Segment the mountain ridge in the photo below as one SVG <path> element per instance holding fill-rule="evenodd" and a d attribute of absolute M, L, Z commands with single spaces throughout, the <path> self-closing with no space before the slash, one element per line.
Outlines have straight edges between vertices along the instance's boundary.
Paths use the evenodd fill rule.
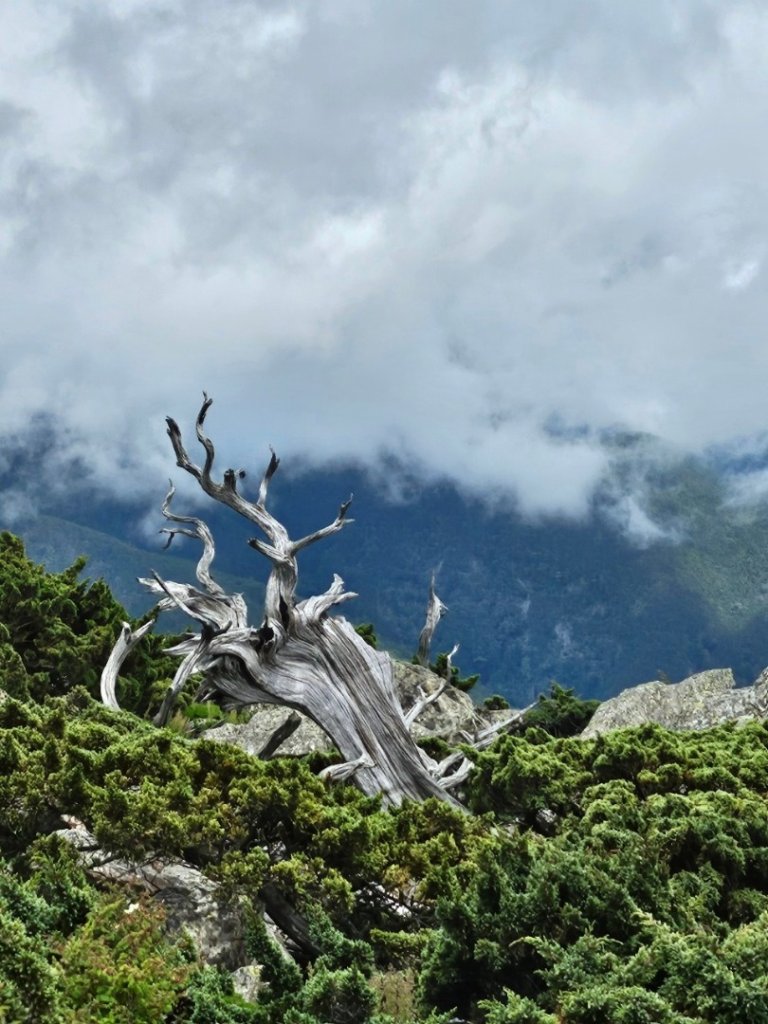
<path fill-rule="evenodd" d="M 437 635 L 435 650 L 461 643 L 458 659 L 464 672 L 480 672 L 479 696 L 498 691 L 517 706 L 527 705 L 555 679 L 586 696 L 603 699 L 634 683 L 661 674 L 676 679 L 725 664 L 732 665 L 739 683 L 750 682 L 768 660 L 768 514 L 763 506 L 729 507 L 726 479 L 703 461 L 688 458 L 645 464 L 639 492 L 637 463 L 618 462 L 609 495 L 597 500 L 587 520 L 526 520 L 509 507 L 491 507 L 445 483 L 422 485 L 412 475 L 394 503 L 361 468 L 343 467 L 275 477 L 270 494 L 273 509 L 295 536 L 311 531 L 334 516 L 340 498 L 355 491 L 355 524 L 301 556 L 301 594 L 323 592 L 336 571 L 360 597 L 346 609 L 353 621 L 373 621 L 383 644 L 403 658 L 412 655 L 423 617 L 430 574 L 438 568 L 438 591 L 450 610 Z M 80 553 L 90 557 L 87 573 L 102 575 L 132 613 L 142 613 L 152 604 L 134 579 L 155 569 L 169 578 L 192 579 L 196 554 L 191 543 L 161 552 L 142 531 L 146 508 L 80 498 L 14 528 L 26 540 L 31 556 L 58 570 Z M 209 522 L 218 546 L 214 571 L 227 588 L 243 592 L 257 619 L 267 564 L 246 546 L 250 526 L 213 503 L 195 510 Z M 634 544 L 616 527 L 615 508 L 624 500 L 637 501 L 664 537 L 652 543 Z"/>

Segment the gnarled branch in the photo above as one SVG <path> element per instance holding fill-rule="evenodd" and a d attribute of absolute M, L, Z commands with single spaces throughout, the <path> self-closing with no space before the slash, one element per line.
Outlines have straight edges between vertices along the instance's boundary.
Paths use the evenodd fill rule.
<path fill-rule="evenodd" d="M 478 750 L 482 750 L 490 746 L 501 733 L 514 731 L 522 727 L 524 723 L 525 715 L 535 706 L 535 702 L 522 709 L 516 711 L 507 718 L 479 732 L 471 744 Z"/>
<path fill-rule="evenodd" d="M 206 654 L 206 646 L 202 642 L 186 657 L 177 670 L 173 680 L 166 693 L 160 708 L 152 720 L 154 724 L 160 726 L 166 725 L 170 718 L 171 713 L 179 695 L 189 679 L 201 666 Z"/>
<path fill-rule="evenodd" d="M 350 495 L 349 499 L 341 504 L 337 515 L 334 521 L 327 526 L 314 532 L 291 544 L 291 551 L 294 556 L 307 547 L 339 531 L 344 526 L 355 521 L 346 517 L 347 512 L 353 500 L 353 495 Z"/>
<path fill-rule="evenodd" d="M 348 779 L 361 769 L 374 767 L 374 762 L 365 754 L 361 754 L 358 758 L 339 764 L 328 766 L 319 773 L 319 778 L 329 782 L 336 782 Z"/>
<path fill-rule="evenodd" d="M 100 682 L 100 694 L 102 702 L 107 706 L 115 710 L 120 710 L 116 695 L 116 682 L 124 661 L 141 639 L 151 630 L 156 622 L 152 619 L 134 631 L 128 622 L 123 622 L 120 634 L 111 652 L 108 660 L 102 672 Z"/>
<path fill-rule="evenodd" d="M 269 760 L 278 749 L 299 727 L 301 723 L 301 716 L 293 710 L 285 719 L 272 733 L 264 743 L 258 752 L 259 758 L 263 760 Z"/>
<path fill-rule="evenodd" d="M 168 535 L 168 541 L 166 547 L 170 546 L 174 536 L 179 534 L 199 540 L 203 546 L 203 552 L 197 564 L 196 575 L 198 580 L 211 596 L 219 598 L 226 598 L 225 592 L 222 587 L 214 581 L 210 573 L 210 568 L 215 556 L 215 548 L 212 535 L 206 523 L 199 518 L 179 515 L 171 512 L 170 506 L 175 493 L 175 486 L 169 480 L 169 490 L 162 505 L 161 512 L 167 520 L 192 526 L 192 530 L 164 528 L 160 532 Z"/>
<path fill-rule="evenodd" d="M 337 605 L 357 597 L 356 593 L 343 591 L 344 581 L 338 574 L 334 574 L 333 582 L 330 588 L 324 594 L 312 597 L 300 603 L 298 609 L 311 621 L 317 621 L 333 607 Z"/>
<path fill-rule="evenodd" d="M 405 715 L 406 725 L 410 728 L 425 709 L 439 699 L 445 691 L 448 685 L 448 679 L 444 678 L 439 685 L 431 694 L 426 694 L 422 691 L 419 699 L 410 709 Z"/>

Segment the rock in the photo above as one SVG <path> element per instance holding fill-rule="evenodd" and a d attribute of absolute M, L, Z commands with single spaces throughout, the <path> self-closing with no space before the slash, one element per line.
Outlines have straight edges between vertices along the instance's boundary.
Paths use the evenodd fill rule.
<path fill-rule="evenodd" d="M 245 939 L 245 917 L 240 905 L 218 899 L 218 886 L 195 868 L 181 861 L 158 861 L 136 864 L 117 859 L 107 860 L 92 834 L 83 827 L 74 827 L 57 833 L 75 848 L 87 873 L 94 879 L 113 882 L 146 892 L 164 906 L 168 928 L 172 931 L 185 931 L 191 936 L 204 962 L 232 971 L 248 962 Z"/>
<path fill-rule="evenodd" d="M 535 819 L 536 825 L 540 833 L 546 836 L 553 836 L 556 831 L 558 820 L 557 814 L 549 808 L 541 808 L 536 812 Z"/>
<path fill-rule="evenodd" d="M 713 669 L 696 674 L 676 684 L 653 681 L 624 690 L 618 695 L 602 703 L 581 735 L 584 740 L 621 728 L 653 723 L 675 730 L 693 730 L 704 729 L 729 722 L 741 723 L 752 720 L 764 719 L 768 714 L 768 670 L 762 673 L 755 685 L 736 689 L 731 669 Z"/>
<path fill-rule="evenodd" d="M 412 734 L 418 739 L 433 737 L 441 738 L 450 744 L 464 742 L 467 738 L 463 733 L 474 734 L 481 721 L 476 708 L 469 695 L 449 685 L 438 699 L 424 710 L 412 727 Z M 403 710 L 407 712 L 420 697 L 420 691 L 428 696 L 442 685 L 443 679 L 425 667 L 395 660 L 394 665 L 395 682 Z"/>
<path fill-rule="evenodd" d="M 256 1004 L 260 990 L 265 986 L 261 979 L 262 966 L 255 964 L 247 964 L 232 972 L 232 978 L 235 993 L 248 1002 Z"/>
<path fill-rule="evenodd" d="M 291 709 L 283 706 L 265 704 L 255 706 L 252 716 L 248 722 L 243 724 L 224 724 L 205 731 L 204 738 L 216 742 L 224 742 L 233 744 L 253 756 L 258 756 L 267 741 L 292 713 Z M 277 748 L 276 755 L 281 756 L 303 756 L 312 752 L 331 749 L 332 743 L 323 730 L 304 715 L 297 712 L 301 720 L 299 727 Z"/>

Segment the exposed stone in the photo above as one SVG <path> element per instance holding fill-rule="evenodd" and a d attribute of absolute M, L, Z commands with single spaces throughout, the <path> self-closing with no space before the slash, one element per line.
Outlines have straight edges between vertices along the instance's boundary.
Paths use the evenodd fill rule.
<path fill-rule="evenodd" d="M 548 808 L 541 808 L 536 812 L 535 819 L 537 828 L 543 835 L 550 836 L 555 834 L 558 821 L 558 817 L 556 813 Z"/>
<path fill-rule="evenodd" d="M 260 990 L 265 986 L 261 979 L 261 966 L 257 964 L 247 964 L 232 972 L 232 978 L 235 993 L 248 1002 L 256 1004 Z"/>
<path fill-rule="evenodd" d="M 192 866 L 180 861 L 153 861 L 137 864 L 118 859 L 108 859 L 104 851 L 99 848 L 94 836 L 83 827 L 74 827 L 57 833 L 75 848 L 87 873 L 96 880 L 109 881 L 146 892 L 165 908 L 167 926 L 172 931 L 185 931 L 190 935 L 203 961 L 232 971 L 248 962 L 245 944 L 245 917 L 239 904 L 219 900 L 217 885 Z"/>
<path fill-rule="evenodd" d="M 676 684 L 654 681 L 635 686 L 600 704 L 590 722 L 581 735 L 585 740 L 621 728 L 653 723 L 675 730 L 694 730 L 703 729 L 730 722 L 740 723 L 768 717 L 768 670 L 762 673 L 755 685 L 736 689 L 731 669 L 715 669 L 698 673 Z"/>
<path fill-rule="evenodd" d="M 253 756 L 257 756 L 273 733 L 288 719 L 292 712 L 289 707 L 267 704 L 255 706 L 252 716 L 248 722 L 243 724 L 224 724 L 208 730 L 204 733 L 204 738 L 216 742 L 231 743 Z M 297 712 L 301 720 L 298 728 L 277 748 L 276 755 L 281 756 L 303 756 L 312 752 L 329 749 L 333 746 L 324 731 L 307 717 Z"/>
<path fill-rule="evenodd" d="M 482 720 L 469 695 L 449 685 L 437 700 L 424 710 L 412 727 L 412 733 L 417 738 L 438 737 L 451 744 L 463 742 L 468 738 L 464 733 L 474 734 Z M 420 697 L 420 690 L 428 696 L 442 685 L 443 680 L 426 667 L 396 660 L 394 664 L 394 676 L 399 698 L 406 713 Z"/>

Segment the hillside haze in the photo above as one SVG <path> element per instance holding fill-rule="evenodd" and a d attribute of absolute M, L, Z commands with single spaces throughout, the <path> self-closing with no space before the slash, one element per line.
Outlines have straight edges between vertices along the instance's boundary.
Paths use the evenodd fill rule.
<path fill-rule="evenodd" d="M 508 505 L 491 506 L 446 484 L 425 486 L 400 471 L 397 500 L 361 469 L 345 467 L 294 474 L 281 468 L 271 489 L 272 509 L 296 536 L 331 521 L 340 501 L 354 491 L 354 524 L 302 556 L 300 589 L 303 594 L 325 590 L 334 571 L 360 596 L 346 608 L 355 622 L 372 621 L 383 645 L 406 657 L 414 653 L 432 570 L 437 570 L 438 591 L 450 610 L 436 636 L 435 651 L 462 644 L 457 660 L 463 673 L 481 673 L 477 696 L 498 692 L 515 705 L 527 704 L 554 679 L 588 697 L 606 698 L 625 686 L 661 676 L 676 679 L 709 667 L 732 666 L 740 682 L 750 682 L 768 661 L 768 511 L 764 505 L 734 506 L 728 503 L 727 466 L 691 459 L 643 461 L 644 438 L 612 438 L 617 454 L 613 472 L 584 522 L 552 519 L 525 521 Z M 192 543 L 182 541 L 167 553 L 139 527 L 147 508 L 77 498 L 26 521 L 5 524 L 24 537 L 31 555 L 57 570 L 82 553 L 89 556 L 88 575 L 103 576 L 132 613 L 149 606 L 134 578 L 155 568 L 168 578 L 191 580 L 196 552 Z M 244 591 L 257 621 L 266 565 L 245 543 L 254 527 L 212 503 L 196 509 L 212 526 L 217 544 L 216 570 L 225 586 Z"/>

